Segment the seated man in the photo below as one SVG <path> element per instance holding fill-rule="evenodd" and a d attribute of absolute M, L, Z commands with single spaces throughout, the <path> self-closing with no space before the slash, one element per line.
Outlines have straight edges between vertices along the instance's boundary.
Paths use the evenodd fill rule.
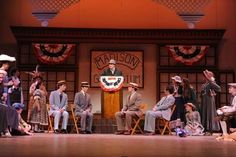
<path fill-rule="evenodd" d="M 140 109 L 142 101 L 142 95 L 136 92 L 138 88 L 138 84 L 134 83 L 129 83 L 128 92 L 129 92 L 129 96 L 128 96 L 125 104 L 120 112 L 116 112 L 115 115 L 116 120 L 117 124 L 117 127 L 118 131 L 114 134 L 121 134 L 130 135 L 132 130 L 131 123 L 132 125 L 132 116 L 141 116 L 142 114 L 142 110 Z"/>
<path fill-rule="evenodd" d="M 76 105 L 75 116 L 80 116 L 81 125 L 81 129 L 80 133 L 83 134 L 88 133 L 86 134 L 90 134 L 92 133 L 92 129 L 93 115 L 91 112 L 92 108 L 90 95 L 86 93 L 89 87 L 89 83 L 87 82 L 81 82 L 81 91 L 75 94 L 74 103 Z"/>
<path fill-rule="evenodd" d="M 144 131 L 145 131 L 147 135 L 154 135 L 155 133 L 155 122 L 156 118 L 161 117 L 167 120 L 170 120 L 171 116 L 171 107 L 174 105 L 175 99 L 172 94 L 174 93 L 174 87 L 170 85 L 169 86 L 168 85 L 164 91 L 165 95 L 153 108 L 152 111 L 147 111 L 145 117 Z"/>
<path fill-rule="evenodd" d="M 224 106 L 218 109 L 217 112 L 218 118 L 220 119 L 220 123 L 223 134 L 223 136 L 218 138 L 225 138 L 223 137 L 228 136 L 227 130 L 227 126 L 226 122 L 230 117 L 231 115 L 236 114 L 236 83 L 231 83 L 227 84 L 229 85 L 229 93 L 233 95 L 234 98 L 233 99 L 231 106 Z"/>
<path fill-rule="evenodd" d="M 68 103 L 68 97 L 66 93 L 63 92 L 66 90 L 66 81 L 64 80 L 60 80 L 62 81 L 58 81 L 57 86 L 58 89 L 54 91 L 53 90 L 50 94 L 49 100 L 50 104 L 50 107 L 49 116 L 51 116 L 51 114 L 54 118 L 54 132 L 56 133 L 60 133 L 59 129 L 58 128 L 59 122 L 62 115 L 63 119 L 61 133 L 67 133 L 67 126 L 69 115 L 67 111 L 66 110 Z"/>

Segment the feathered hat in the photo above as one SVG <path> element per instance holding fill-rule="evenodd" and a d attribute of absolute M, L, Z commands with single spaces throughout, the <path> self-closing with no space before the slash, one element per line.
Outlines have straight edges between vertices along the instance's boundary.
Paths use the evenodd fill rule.
<path fill-rule="evenodd" d="M 26 73 L 31 75 L 33 79 L 39 78 L 43 79 L 42 75 L 44 74 L 41 72 L 39 72 L 38 67 L 39 69 L 39 65 L 37 65 L 35 69 L 35 71 L 31 72 L 26 72 Z"/>

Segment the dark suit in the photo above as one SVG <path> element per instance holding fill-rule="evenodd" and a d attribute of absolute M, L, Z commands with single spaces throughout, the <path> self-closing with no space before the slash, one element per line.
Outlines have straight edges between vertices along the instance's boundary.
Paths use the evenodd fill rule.
<path fill-rule="evenodd" d="M 110 69 L 110 68 L 106 69 L 105 69 L 101 75 L 102 76 L 122 76 L 122 72 L 120 71 L 119 71 L 116 67 L 114 72 L 113 74 L 111 70 Z"/>
<path fill-rule="evenodd" d="M 90 95 L 81 91 L 75 94 L 74 103 L 76 106 L 75 114 L 76 116 L 80 116 L 81 124 L 81 130 L 84 131 L 86 130 L 91 132 L 92 125 L 93 119 L 93 114 L 91 112 L 92 108 Z M 83 111 L 89 110 L 89 112 L 85 112 Z"/>
<path fill-rule="evenodd" d="M 115 114 L 117 125 L 117 129 L 120 131 L 126 130 L 130 130 L 131 128 L 132 120 L 132 116 L 141 116 L 142 114 L 142 110 L 140 108 L 142 101 L 142 95 L 136 92 L 130 97 L 129 95 L 127 98 L 126 103 L 123 107 L 121 111 L 121 112 L 116 112 Z M 123 110 L 126 113 L 124 114 L 122 113 Z"/>

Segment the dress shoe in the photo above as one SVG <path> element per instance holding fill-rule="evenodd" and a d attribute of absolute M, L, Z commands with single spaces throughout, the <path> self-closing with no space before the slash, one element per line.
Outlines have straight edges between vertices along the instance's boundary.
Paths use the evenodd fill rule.
<path fill-rule="evenodd" d="M 127 130 L 129 131 L 125 131 L 124 134 L 125 135 L 131 135 L 131 130 Z"/>
<path fill-rule="evenodd" d="M 92 131 L 87 131 L 88 130 L 84 131 L 87 133 L 85 134 L 92 134 Z"/>
<path fill-rule="evenodd" d="M 120 135 L 124 134 L 125 131 L 119 131 L 115 132 L 116 135 Z"/>
<path fill-rule="evenodd" d="M 55 134 L 59 134 L 61 132 L 57 129 L 55 129 L 54 132 Z"/>
<path fill-rule="evenodd" d="M 78 133 L 82 134 L 86 134 L 86 131 L 84 130 L 82 130 Z"/>
<path fill-rule="evenodd" d="M 143 135 L 150 136 L 155 135 L 155 132 L 147 132 Z"/>
<path fill-rule="evenodd" d="M 68 133 L 66 129 L 62 129 L 61 132 L 63 134 L 67 134 Z"/>

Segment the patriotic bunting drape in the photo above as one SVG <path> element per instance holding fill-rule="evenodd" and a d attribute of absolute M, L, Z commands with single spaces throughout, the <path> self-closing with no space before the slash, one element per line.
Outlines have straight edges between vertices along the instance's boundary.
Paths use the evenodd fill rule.
<path fill-rule="evenodd" d="M 71 55 L 72 51 L 75 46 L 74 44 L 46 44 L 34 43 L 33 46 L 34 52 L 36 56 L 41 62 L 49 64 L 58 64 L 63 62 Z"/>
<path fill-rule="evenodd" d="M 191 65 L 196 62 L 200 61 L 200 59 L 204 57 L 207 51 L 209 46 L 191 45 L 188 46 L 184 45 L 168 45 L 167 47 L 168 51 L 176 61 L 183 63 L 186 65 Z"/>

